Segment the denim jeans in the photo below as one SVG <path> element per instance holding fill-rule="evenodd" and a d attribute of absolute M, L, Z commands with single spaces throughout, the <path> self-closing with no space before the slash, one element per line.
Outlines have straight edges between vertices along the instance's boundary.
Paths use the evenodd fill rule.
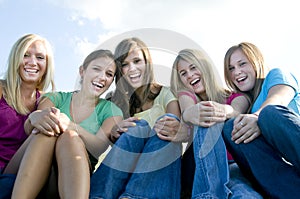
<path fill-rule="evenodd" d="M 196 166 L 194 180 L 192 195 L 192 198 L 211 198 L 209 199 L 228 198 L 230 191 L 227 186 L 229 179 L 229 172 L 226 149 L 224 142 L 221 135 L 223 123 L 218 123 L 213 126 L 209 128 L 206 128 L 198 126 L 194 126 L 194 140 L 193 144 L 194 148 L 194 154 Z"/>
<path fill-rule="evenodd" d="M 182 147 L 181 143 L 175 143 L 162 140 L 158 138 L 155 131 L 150 129 L 148 123 L 144 120 L 138 120 L 136 126 L 128 128 L 127 132 L 122 134 L 112 148 L 98 168 L 92 176 L 91 181 L 91 185 L 90 198 L 95 198 L 114 199 L 123 197 L 130 198 L 148 198 L 150 199 L 159 198 L 180 199 L 180 160 Z M 178 119 L 175 115 L 168 114 L 168 116 L 176 117 Z"/>
<path fill-rule="evenodd" d="M 16 177 L 16 175 L 12 174 L 2 174 L 0 170 L 0 199 L 10 199 L 12 194 L 14 184 Z"/>
<path fill-rule="evenodd" d="M 250 182 L 241 172 L 237 164 L 236 163 L 232 163 L 229 165 L 230 179 L 228 185 L 227 185 L 231 192 L 231 195 L 228 197 L 231 199 L 263 199 L 263 197 L 255 190 Z"/>
<path fill-rule="evenodd" d="M 261 130 L 262 135 L 251 142 L 246 144 L 242 143 L 236 145 L 231 139 L 231 134 L 233 127 L 233 118 L 225 123 L 223 131 L 224 140 L 230 152 L 239 166 L 241 170 L 254 184 L 261 191 L 269 197 L 274 198 L 299 198 L 300 194 L 300 180 L 299 169 L 296 168 L 297 163 L 296 159 L 300 151 L 299 145 L 300 141 L 299 134 L 299 116 L 298 116 L 286 108 L 281 106 L 266 106 L 260 113 L 258 120 L 258 124 Z M 289 164 L 282 159 L 282 156 L 295 163 L 295 167 Z"/>

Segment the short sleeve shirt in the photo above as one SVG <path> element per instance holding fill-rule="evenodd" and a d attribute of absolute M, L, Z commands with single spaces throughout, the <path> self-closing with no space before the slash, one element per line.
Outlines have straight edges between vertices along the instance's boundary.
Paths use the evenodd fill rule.
<path fill-rule="evenodd" d="M 284 72 L 280 69 L 279 68 L 275 68 L 270 71 L 266 77 L 264 81 L 262 86 L 261 91 L 254 104 L 251 111 L 252 113 L 256 112 L 267 98 L 269 90 L 274 86 L 279 85 L 287 85 L 293 88 L 295 92 L 294 98 L 292 99 L 288 105 L 288 108 L 292 109 L 295 112 L 299 115 L 300 113 L 300 104 L 299 85 L 297 79 L 290 73 Z"/>
<path fill-rule="evenodd" d="M 96 134 L 101 126 L 104 120 L 110 117 L 117 116 L 122 116 L 122 111 L 113 103 L 104 99 L 100 99 L 100 100 L 96 107 L 94 111 L 89 117 L 82 121 L 79 125 L 92 134 Z M 56 108 L 60 109 L 61 112 L 66 114 L 71 120 L 72 118 L 70 112 L 71 99 L 72 99 L 73 92 L 57 92 L 53 93 L 49 93 L 45 94 L 53 103 Z"/>
<path fill-rule="evenodd" d="M 154 126 L 155 122 L 158 118 L 166 113 L 167 105 L 172 101 L 177 100 L 177 99 L 171 91 L 169 87 L 165 87 L 163 86 L 158 96 L 155 99 L 152 108 L 149 109 L 145 111 L 137 113 L 133 116 L 138 117 L 139 117 L 147 121 L 151 128 Z"/>

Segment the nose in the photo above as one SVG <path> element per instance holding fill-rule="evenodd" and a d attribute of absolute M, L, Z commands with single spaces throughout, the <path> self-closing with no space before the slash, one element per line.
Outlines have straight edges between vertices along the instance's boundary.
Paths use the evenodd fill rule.
<path fill-rule="evenodd" d="M 102 71 L 98 73 L 98 78 L 101 80 L 106 81 L 107 77 L 105 73 L 105 72 Z"/>
<path fill-rule="evenodd" d="M 129 71 L 134 71 L 136 69 L 136 65 L 132 62 L 131 61 L 128 65 L 129 67 Z"/>
<path fill-rule="evenodd" d="M 237 75 L 241 74 L 242 73 L 242 69 L 240 67 L 236 67 L 234 71 L 234 74 Z"/>
<path fill-rule="evenodd" d="M 36 66 L 37 65 L 37 61 L 35 57 L 33 56 L 29 56 L 27 59 L 27 64 L 31 66 Z"/>
<path fill-rule="evenodd" d="M 188 79 L 193 77 L 193 72 L 192 72 L 188 70 L 187 73 L 187 77 Z"/>

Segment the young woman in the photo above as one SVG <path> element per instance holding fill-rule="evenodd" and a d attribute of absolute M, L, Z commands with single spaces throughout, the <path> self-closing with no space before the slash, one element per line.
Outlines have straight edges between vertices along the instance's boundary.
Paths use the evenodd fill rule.
<path fill-rule="evenodd" d="M 224 121 L 246 111 L 249 105 L 248 101 L 243 95 L 229 92 L 221 85 L 217 79 L 217 74 L 214 70 L 214 66 L 210 59 L 203 51 L 194 49 L 183 49 L 177 56 L 174 62 L 171 79 L 171 87 L 178 97 L 182 113 L 182 120 L 186 122 L 190 127 L 194 134 L 193 146 L 194 148 L 194 157 L 196 166 L 195 170 L 192 193 L 192 198 L 202 198 L 206 197 L 213 198 L 261 198 L 248 184 L 248 182 L 240 176 L 232 176 L 229 179 L 229 168 L 225 145 L 221 135 Z"/>
<path fill-rule="evenodd" d="M 28 133 L 32 133 L 32 138 L 29 144 L 22 160 L 13 191 L 12 198 L 35 198 L 47 180 L 53 160 L 57 163 L 59 197 L 64 198 L 88 198 L 90 183 L 90 174 L 93 170 L 100 154 L 106 150 L 109 144 L 110 132 L 113 126 L 122 120 L 122 112 L 116 105 L 104 99 L 99 98 L 101 94 L 107 90 L 113 81 L 115 75 L 116 67 L 112 53 L 107 50 L 96 50 L 87 56 L 79 70 L 81 78 L 81 89 L 73 92 L 64 92 L 48 93 L 44 95 L 38 107 L 38 111 L 32 113 L 26 123 L 25 128 Z"/>
<path fill-rule="evenodd" d="M 177 132 L 180 127 L 179 117 L 180 113 L 178 102 L 172 93 L 169 88 L 160 85 L 154 81 L 153 66 L 149 50 L 144 42 L 137 38 L 128 38 L 120 42 L 115 49 L 115 56 L 118 69 L 116 77 L 116 89 L 111 98 L 122 110 L 126 119 L 113 128 L 111 140 L 115 143 L 110 151 L 102 163 L 92 176 L 90 198 L 104 198 L 108 199 L 123 198 L 180 198 L 180 165 L 181 143 L 172 142 L 180 139 Z"/>
<path fill-rule="evenodd" d="M 243 42 L 228 49 L 224 59 L 224 65 L 225 79 L 228 86 L 237 92 L 246 94 L 250 100 L 251 104 L 248 114 L 241 114 L 234 119 L 227 122 L 224 128 L 224 138 L 228 148 L 234 157 L 242 171 L 258 186 L 267 197 L 276 198 L 298 198 L 300 193 L 300 152 L 299 143 L 300 139 L 299 134 L 300 130 L 300 101 L 298 80 L 291 74 L 283 72 L 281 69 L 276 68 L 268 71 L 264 64 L 263 56 L 259 49 L 252 43 Z"/>
<path fill-rule="evenodd" d="M 18 39 L 12 48 L 9 56 L 6 75 L 4 79 L 0 81 L 0 166 L 0 198 L 10 198 L 16 172 L 26 147 L 26 141 L 23 145 L 23 143 L 28 137 L 24 130 L 24 123 L 30 113 L 36 109 L 40 95 L 51 86 L 52 91 L 54 88 L 54 83 L 53 79 L 54 71 L 54 66 L 52 48 L 46 39 L 36 34 L 27 34 Z"/>

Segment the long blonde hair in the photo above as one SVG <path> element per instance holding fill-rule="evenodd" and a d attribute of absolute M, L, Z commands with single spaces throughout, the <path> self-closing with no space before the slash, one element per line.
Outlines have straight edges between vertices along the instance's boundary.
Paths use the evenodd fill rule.
<path fill-rule="evenodd" d="M 45 91 L 51 84 L 52 92 L 55 88 L 54 79 L 54 64 L 52 48 L 49 42 L 44 38 L 38 35 L 34 34 L 27 34 L 18 39 L 13 46 L 10 52 L 7 64 L 7 70 L 5 76 L 3 80 L 1 80 L 1 85 L 3 89 L 5 95 L 5 99 L 8 104 L 12 107 L 20 114 L 26 115 L 30 112 L 27 108 L 22 101 L 20 89 L 21 84 L 22 80 L 19 74 L 20 66 L 23 61 L 23 58 L 29 46 L 36 41 L 40 41 L 44 43 L 47 53 L 46 59 L 47 61 L 46 72 L 37 86 L 37 90 L 41 91 Z"/>
<path fill-rule="evenodd" d="M 252 65 L 256 75 L 256 81 L 254 87 L 251 91 L 245 93 L 248 97 L 251 105 L 248 112 L 250 111 L 254 101 L 255 101 L 259 94 L 261 90 L 261 87 L 266 76 L 269 70 L 265 65 L 263 56 L 261 52 L 254 44 L 247 42 L 243 42 L 241 43 L 233 46 L 228 49 L 225 55 L 224 60 L 224 73 L 225 81 L 228 87 L 235 92 L 243 93 L 239 89 L 233 82 L 230 77 L 230 70 L 229 72 L 230 61 L 231 55 L 237 50 L 241 50 L 247 58 L 251 65 Z"/>
<path fill-rule="evenodd" d="M 184 49 L 179 52 L 173 64 L 171 79 L 171 89 L 173 93 L 177 96 L 180 91 L 188 89 L 183 83 L 180 78 L 177 68 L 179 60 L 184 60 L 190 63 L 195 65 L 195 66 L 201 73 L 206 94 L 208 100 L 215 101 L 221 103 L 225 103 L 226 98 L 231 94 L 226 90 L 218 79 L 214 64 L 212 62 L 206 53 L 200 50 L 196 49 Z"/>

